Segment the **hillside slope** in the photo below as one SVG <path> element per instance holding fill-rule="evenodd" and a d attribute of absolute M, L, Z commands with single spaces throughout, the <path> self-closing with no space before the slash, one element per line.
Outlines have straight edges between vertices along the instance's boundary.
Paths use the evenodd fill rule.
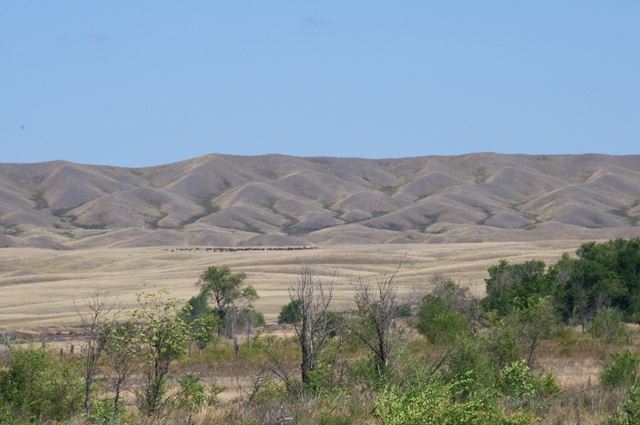
<path fill-rule="evenodd" d="M 148 168 L 125 168 L 76 164 L 62 161 L 33 164 L 0 164 L 0 247 L 23 246 L 61 249 L 106 246 L 120 247 L 166 245 L 268 245 L 506 241 L 557 239 L 590 239 L 640 235 L 640 156 L 573 155 L 561 156 L 536 156 L 481 153 L 458 156 L 374 160 L 349 158 L 304 158 L 276 155 L 249 157 L 210 155 L 176 163 Z"/>

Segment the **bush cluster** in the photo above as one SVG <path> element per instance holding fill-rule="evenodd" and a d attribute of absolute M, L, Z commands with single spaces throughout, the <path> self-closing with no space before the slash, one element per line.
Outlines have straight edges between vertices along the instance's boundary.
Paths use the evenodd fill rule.
<path fill-rule="evenodd" d="M 63 421 L 68 419 L 80 409 L 82 402 L 82 383 L 79 365 L 73 362 L 58 358 L 44 348 L 13 348 L 6 370 L 0 370 L 0 423 L 11 424 L 17 418 L 29 422 Z"/>
<path fill-rule="evenodd" d="M 636 322 L 640 321 L 640 244 L 640 238 L 627 240 L 619 239 L 601 243 L 592 242 L 583 244 L 576 252 L 576 259 L 565 254 L 555 263 L 547 267 L 544 262 L 536 260 L 518 264 L 511 264 L 504 260 L 488 269 L 489 276 L 486 280 L 486 298 L 481 301 L 484 311 L 495 311 L 502 316 L 507 315 L 515 308 L 526 307 L 528 303 L 541 298 L 549 297 L 561 318 L 568 323 L 576 323 L 586 327 L 588 322 L 605 309 L 610 316 L 619 312 L 624 320 Z M 609 335 L 609 330 L 598 330 L 595 331 Z M 619 337 L 615 328 L 613 338 Z"/>

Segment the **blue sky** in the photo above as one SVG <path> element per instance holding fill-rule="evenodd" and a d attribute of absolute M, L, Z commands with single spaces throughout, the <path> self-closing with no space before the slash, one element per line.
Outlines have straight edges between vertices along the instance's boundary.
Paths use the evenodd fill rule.
<path fill-rule="evenodd" d="M 171 162 L 208 153 L 317 155 L 379 157 L 456 154 L 481 151 L 516 153 L 640 153 L 640 1 L 634 0 L 601 1 L 585 0 L 491 1 L 262 0 L 194 1 L 3 0 L 0 6 L 0 162 L 35 162 L 61 158 L 78 162 L 139 166 Z"/>

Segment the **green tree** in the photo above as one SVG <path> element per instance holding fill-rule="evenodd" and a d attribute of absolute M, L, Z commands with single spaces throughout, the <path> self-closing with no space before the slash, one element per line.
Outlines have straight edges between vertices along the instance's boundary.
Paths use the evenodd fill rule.
<path fill-rule="evenodd" d="M 214 266 L 210 266 L 202 274 L 198 283 L 202 293 L 207 295 L 214 301 L 219 312 L 223 316 L 227 309 L 234 301 L 243 296 L 242 282 L 246 279 L 246 274 L 242 273 L 233 273 L 228 266 L 224 266 L 218 267 Z"/>
<path fill-rule="evenodd" d="M 617 308 L 624 313 L 626 319 L 640 321 L 640 238 L 627 240 L 619 239 L 601 243 L 590 242 L 582 245 L 576 252 L 578 258 L 574 260 L 569 279 L 565 285 L 563 301 L 565 311 L 576 312 L 583 325 L 598 311 L 607 307 Z"/>
<path fill-rule="evenodd" d="M 221 326 L 218 331 L 235 340 L 238 326 L 238 321 L 243 310 L 252 309 L 252 303 L 259 298 L 255 289 L 250 286 L 243 286 L 243 283 L 247 276 L 243 273 L 233 273 L 228 266 L 219 267 L 211 266 L 202 274 L 198 283 L 201 292 L 201 296 L 212 299 L 215 304 L 215 310 L 220 318 Z M 194 300 L 198 308 L 202 308 L 202 300 Z"/>
<path fill-rule="evenodd" d="M 510 264 L 507 260 L 502 260 L 496 265 L 491 266 L 488 270 L 489 276 L 486 280 L 486 296 L 481 303 L 485 311 L 495 310 L 498 314 L 504 316 L 518 308 L 527 307 L 527 303 L 534 302 L 538 299 L 553 296 L 557 293 L 559 287 L 556 270 L 552 269 L 546 270 L 545 262 L 534 260 L 519 264 Z"/>

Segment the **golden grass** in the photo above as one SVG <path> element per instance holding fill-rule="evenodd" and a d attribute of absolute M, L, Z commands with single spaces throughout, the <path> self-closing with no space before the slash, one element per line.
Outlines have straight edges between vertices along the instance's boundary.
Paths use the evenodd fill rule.
<path fill-rule="evenodd" d="M 92 249 L 68 251 L 56 251 L 31 248 L 9 248 L 0 250 L 0 328 L 15 330 L 62 326 L 77 323 L 75 304 L 81 305 L 98 287 L 125 309 L 135 307 L 135 295 L 141 291 L 162 288 L 168 289 L 173 296 L 186 299 L 198 292 L 195 285 L 200 273 L 209 265 L 229 265 L 233 270 L 247 272 L 247 283 L 255 286 L 261 298 L 255 305 L 270 321 L 274 320 L 282 305 L 288 301 L 287 287 L 295 277 L 301 263 L 313 264 L 324 277 L 335 281 L 336 306 L 345 306 L 352 301 L 352 284 L 360 279 L 373 279 L 379 274 L 392 272 L 400 261 L 405 262 L 397 279 L 405 291 L 429 291 L 433 275 L 443 275 L 453 278 L 471 289 L 474 294 L 482 296 L 487 267 L 502 258 L 515 262 L 538 258 L 550 261 L 557 259 L 563 252 L 572 252 L 580 245 L 580 241 L 541 241 L 537 242 L 335 246 L 303 251 L 264 251 L 221 253 L 200 251 L 180 252 L 161 247 L 118 249 Z"/>

